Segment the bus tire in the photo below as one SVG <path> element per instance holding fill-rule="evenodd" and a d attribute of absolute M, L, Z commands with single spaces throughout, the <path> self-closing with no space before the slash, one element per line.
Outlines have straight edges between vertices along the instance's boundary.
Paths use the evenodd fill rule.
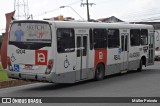
<path fill-rule="evenodd" d="M 142 71 L 143 62 L 141 58 L 140 62 L 139 67 L 137 70 L 138 72 Z"/>
<path fill-rule="evenodd" d="M 103 64 L 98 64 L 96 68 L 95 74 L 95 78 L 97 81 L 102 80 L 104 79 L 105 73 L 105 69 Z"/>

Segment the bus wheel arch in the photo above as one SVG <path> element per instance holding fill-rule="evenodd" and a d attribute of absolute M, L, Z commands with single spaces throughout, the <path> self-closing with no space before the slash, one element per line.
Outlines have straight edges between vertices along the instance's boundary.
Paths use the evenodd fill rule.
<path fill-rule="evenodd" d="M 141 57 L 142 62 L 143 63 L 141 64 L 146 66 L 146 57 L 144 56 Z"/>
<path fill-rule="evenodd" d="M 101 62 L 102 63 L 98 63 L 96 66 L 95 73 L 95 78 L 97 81 L 102 80 L 104 79 L 105 75 L 105 64 Z"/>
<path fill-rule="evenodd" d="M 144 64 L 146 67 L 146 57 L 144 56 L 142 56 L 140 60 L 139 66 L 137 70 L 138 71 L 142 71 L 142 68 Z"/>

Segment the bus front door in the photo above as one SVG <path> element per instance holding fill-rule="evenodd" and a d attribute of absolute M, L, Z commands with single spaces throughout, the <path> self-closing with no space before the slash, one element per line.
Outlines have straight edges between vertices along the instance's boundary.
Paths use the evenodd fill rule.
<path fill-rule="evenodd" d="M 128 69 L 128 55 L 129 51 L 128 44 L 128 33 L 123 33 L 125 34 L 121 34 L 121 73 L 126 72 Z"/>
<path fill-rule="evenodd" d="M 77 81 L 80 80 L 88 78 L 87 77 L 87 40 L 88 42 L 87 38 L 88 39 L 87 35 L 89 34 L 79 34 L 79 36 L 78 34 L 76 39 L 77 41 L 77 46 L 76 44 L 77 50 L 77 58 L 76 73 L 76 79 Z"/>

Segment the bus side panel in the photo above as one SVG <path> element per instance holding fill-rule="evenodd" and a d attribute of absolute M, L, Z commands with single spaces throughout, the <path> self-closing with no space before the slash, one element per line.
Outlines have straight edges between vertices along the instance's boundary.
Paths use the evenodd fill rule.
<path fill-rule="evenodd" d="M 137 69 L 139 67 L 141 56 L 141 51 L 142 53 L 141 48 L 140 46 L 130 46 L 129 49 L 129 62 L 128 66 L 129 70 Z"/>
<path fill-rule="evenodd" d="M 90 37 L 89 33 L 90 35 L 89 30 L 88 28 L 88 33 L 89 37 L 88 35 L 88 40 L 87 49 L 88 47 L 87 52 L 87 56 L 88 54 L 87 59 L 87 79 L 93 79 L 95 75 L 95 70 L 94 66 L 95 54 L 94 48 L 91 49 L 91 48 L 90 44 L 91 46 L 90 41 Z M 92 36 L 93 36 L 93 35 L 92 34 Z"/>
<path fill-rule="evenodd" d="M 106 70 L 105 74 L 108 75 L 114 74 L 115 73 L 119 73 L 120 71 L 120 61 L 121 63 L 120 59 L 119 48 L 108 48 L 107 53 L 107 63 Z"/>
<path fill-rule="evenodd" d="M 140 57 L 141 59 L 140 55 L 141 51 L 140 47 L 141 49 L 140 45 L 138 46 L 132 46 L 131 43 L 131 32 L 130 30 L 129 43 L 129 54 L 128 59 L 129 57 L 128 62 L 129 60 L 128 65 L 128 70 L 132 70 L 138 68 L 140 63 Z"/>
<path fill-rule="evenodd" d="M 90 50 L 89 48 L 88 53 L 88 60 L 87 58 L 88 62 L 87 61 L 88 65 L 88 75 L 87 73 L 88 79 L 90 79 L 94 78 L 95 74 L 94 62 L 95 58 L 95 54 L 94 49 Z"/>
<path fill-rule="evenodd" d="M 53 82 L 58 83 L 74 83 L 76 79 L 76 70 L 75 72 L 76 68 L 76 50 L 75 50 L 72 52 L 60 53 L 58 52 L 57 39 L 57 35 L 56 31 L 57 29 L 56 27 L 55 34 L 55 39 L 54 41 L 56 46 L 54 50 L 56 51 L 56 60 L 55 67 L 56 65 L 55 70 L 56 70 L 55 75 L 55 81 Z"/>

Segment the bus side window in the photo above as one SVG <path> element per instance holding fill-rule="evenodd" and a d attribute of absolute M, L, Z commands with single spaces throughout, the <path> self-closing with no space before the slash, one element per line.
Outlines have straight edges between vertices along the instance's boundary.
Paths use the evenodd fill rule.
<path fill-rule="evenodd" d="M 102 48 L 107 48 L 107 30 L 105 29 L 94 29 L 93 32 L 94 46 L 95 49 L 99 48 L 97 49 Z"/>
<path fill-rule="evenodd" d="M 57 49 L 58 53 L 62 53 L 73 52 L 75 51 L 75 38 L 74 29 L 68 28 L 61 28 L 57 29 Z"/>
<path fill-rule="evenodd" d="M 94 49 L 93 48 L 93 34 L 92 29 L 89 30 L 90 42 L 90 50 Z"/>
<path fill-rule="evenodd" d="M 108 48 L 118 48 L 120 45 L 119 30 L 120 29 L 108 29 Z"/>
<path fill-rule="evenodd" d="M 131 46 L 140 46 L 140 29 L 131 29 L 130 32 L 130 36 Z"/>
<path fill-rule="evenodd" d="M 148 43 L 148 30 L 146 29 L 141 29 L 141 45 L 147 45 Z"/>

